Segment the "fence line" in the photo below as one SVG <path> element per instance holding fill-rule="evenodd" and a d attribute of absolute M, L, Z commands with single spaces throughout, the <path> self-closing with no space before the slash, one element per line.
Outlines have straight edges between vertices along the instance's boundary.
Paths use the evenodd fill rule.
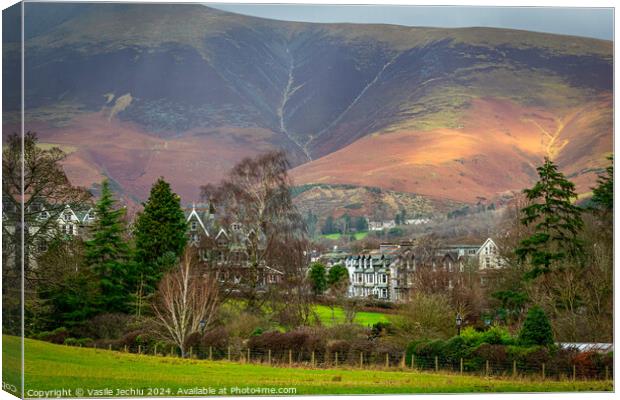
<path fill-rule="evenodd" d="M 613 365 L 598 366 L 586 363 L 569 362 L 548 364 L 543 360 L 536 362 L 525 360 L 484 359 L 480 357 L 466 358 L 449 358 L 434 356 L 424 356 L 393 351 L 378 351 L 373 352 L 361 350 L 337 351 L 328 351 L 321 349 L 253 349 L 249 347 L 219 346 L 192 346 L 187 351 L 186 358 L 247 363 L 286 367 L 321 368 L 351 368 L 435 372 L 519 378 L 533 378 L 555 380 L 576 380 L 591 379 L 608 380 L 613 379 Z M 181 357 L 175 346 L 137 345 L 113 349 L 109 344 L 106 349 L 146 355 L 165 357 Z M 106 350 L 105 346 L 99 348 Z"/>

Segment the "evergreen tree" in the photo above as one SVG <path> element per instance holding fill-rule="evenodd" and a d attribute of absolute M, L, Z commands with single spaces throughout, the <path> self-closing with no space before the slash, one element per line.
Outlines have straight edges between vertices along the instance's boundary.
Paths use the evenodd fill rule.
<path fill-rule="evenodd" d="M 326 218 L 326 219 L 321 231 L 322 234 L 329 234 L 336 233 L 337 231 L 335 225 L 334 219 L 331 215 Z"/>
<path fill-rule="evenodd" d="M 369 231 L 368 230 L 368 222 L 366 218 L 362 216 L 361 216 L 356 219 L 355 228 L 356 226 L 356 231 L 361 232 Z"/>
<path fill-rule="evenodd" d="M 326 269 L 324 265 L 320 263 L 316 262 L 311 265 L 309 273 L 309 278 L 311 283 L 312 289 L 315 295 L 320 295 L 324 293 L 327 288 L 327 282 Z"/>
<path fill-rule="evenodd" d="M 329 287 L 333 288 L 337 286 L 345 284 L 348 285 L 349 277 L 347 269 L 343 265 L 338 264 L 331 267 L 328 273 L 327 278 L 327 283 Z"/>
<path fill-rule="evenodd" d="M 173 266 L 185 247 L 187 240 L 187 227 L 179 196 L 172 191 L 169 184 L 160 177 L 152 188 L 147 202 L 143 204 L 144 210 L 137 217 L 134 230 L 135 248 L 135 258 L 138 278 L 144 285 L 144 293 L 149 293 L 153 291 L 164 273 Z"/>
<path fill-rule="evenodd" d="M 115 201 L 110 190 L 108 180 L 103 180 L 101 196 L 95 207 L 95 220 L 92 239 L 86 242 L 85 260 L 88 267 L 97 275 L 100 288 L 99 309 L 103 312 L 127 312 L 131 298 L 131 286 L 132 276 L 129 247 L 125 239 L 126 228 L 123 218 L 125 213 L 125 209 L 115 209 Z"/>
<path fill-rule="evenodd" d="M 573 204 L 573 200 L 577 198 L 574 185 L 563 176 L 551 160 L 545 158 L 544 164 L 537 169 L 540 179 L 533 188 L 524 190 L 525 195 L 531 204 L 520 210 L 524 215 L 520 222 L 526 226 L 534 225 L 534 234 L 522 240 L 515 252 L 522 261 L 528 261 L 532 268 L 526 273 L 529 279 L 551 271 L 553 264 L 569 256 L 577 257 L 581 249 L 581 244 L 577 236 L 583 225 L 579 208 Z"/>
<path fill-rule="evenodd" d="M 522 345 L 535 345 L 548 346 L 554 343 L 551 325 L 548 318 L 542 308 L 538 306 L 533 306 L 529 310 L 519 334 L 519 340 Z"/>
<path fill-rule="evenodd" d="M 607 211 L 612 211 L 613 209 L 613 162 L 613 156 L 609 156 L 608 159 L 611 163 L 606 169 L 606 175 L 600 175 L 597 181 L 598 185 L 596 188 L 593 188 L 593 193 L 592 202 L 596 204 L 600 208 Z"/>

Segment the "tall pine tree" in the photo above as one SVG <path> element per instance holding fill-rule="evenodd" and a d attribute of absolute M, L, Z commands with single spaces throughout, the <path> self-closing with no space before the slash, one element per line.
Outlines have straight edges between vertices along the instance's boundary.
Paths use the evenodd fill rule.
<path fill-rule="evenodd" d="M 593 193 L 592 202 L 596 204 L 601 209 L 607 211 L 613 211 L 613 163 L 613 156 L 607 157 L 611 164 L 606 169 L 606 175 L 599 175 L 597 182 L 598 186 L 593 189 Z"/>
<path fill-rule="evenodd" d="M 572 203 L 576 196 L 574 184 L 567 180 L 550 159 L 545 158 L 544 164 L 537 169 L 540 178 L 533 188 L 524 190 L 525 195 L 531 204 L 522 209 L 523 216 L 521 222 L 526 226 L 534 225 L 534 233 L 522 241 L 516 250 L 517 254 L 522 261 L 528 261 L 531 267 L 526 277 L 532 278 L 551 271 L 553 265 L 569 256 L 577 256 L 581 249 L 581 244 L 577 236 L 583 225 L 581 217 L 581 210 Z"/>
<path fill-rule="evenodd" d="M 85 258 L 86 263 L 97 276 L 99 280 L 100 292 L 98 308 L 102 312 L 124 312 L 128 311 L 131 295 L 132 273 L 131 269 L 130 248 L 125 240 L 126 226 L 124 221 L 125 209 L 115 209 L 116 202 L 109 187 L 109 180 L 103 180 L 101 196 L 95 207 L 95 220 L 92 232 L 92 239 L 85 243 L 86 247 Z"/>
<path fill-rule="evenodd" d="M 138 278 L 145 294 L 153 292 L 164 273 L 173 265 L 184 250 L 187 240 L 187 227 L 179 196 L 172 191 L 169 184 L 163 178 L 159 178 L 152 188 L 147 202 L 143 204 L 144 210 L 137 217 L 134 230 L 135 248 L 135 259 L 138 272 Z"/>

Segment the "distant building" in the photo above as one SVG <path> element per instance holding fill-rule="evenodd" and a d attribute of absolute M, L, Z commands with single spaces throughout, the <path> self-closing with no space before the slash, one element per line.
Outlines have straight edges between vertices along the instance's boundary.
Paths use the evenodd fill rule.
<path fill-rule="evenodd" d="M 349 297 L 367 297 L 394 302 L 405 301 L 410 298 L 415 289 L 415 283 L 420 284 L 420 276 L 427 275 L 428 282 L 421 282 L 430 286 L 451 290 L 457 286 L 467 265 L 473 266 L 481 274 L 481 283 L 484 283 L 485 272 L 493 269 L 502 268 L 505 264 L 499 255 L 497 245 L 490 237 L 481 245 L 458 244 L 443 246 L 437 249 L 424 249 L 416 248 L 413 242 L 387 243 L 382 243 L 379 249 L 355 255 L 349 255 L 345 257 L 344 264 L 349 273 L 350 284 L 348 292 Z"/>

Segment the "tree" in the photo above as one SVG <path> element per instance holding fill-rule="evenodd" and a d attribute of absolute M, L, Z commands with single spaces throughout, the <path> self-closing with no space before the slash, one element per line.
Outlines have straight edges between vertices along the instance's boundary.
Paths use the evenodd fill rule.
<path fill-rule="evenodd" d="M 454 324 L 454 319 L 456 315 L 456 311 L 452 308 L 448 300 L 447 296 L 439 294 L 427 294 L 419 292 L 414 292 L 409 302 L 404 304 L 400 315 L 394 318 L 393 322 L 400 334 L 410 340 L 415 339 L 445 339 L 453 336 L 456 331 Z"/>
<path fill-rule="evenodd" d="M 229 232 L 229 244 L 213 250 L 220 256 L 220 260 L 212 260 L 210 264 L 224 272 L 232 270 L 239 271 L 239 280 L 229 288 L 234 291 L 246 300 L 246 307 L 253 312 L 260 312 L 264 303 L 275 296 L 282 296 L 276 289 L 286 287 L 285 293 L 296 291 L 293 283 L 301 285 L 299 289 L 305 288 L 308 245 L 302 217 L 293 203 L 291 196 L 292 182 L 287 172 L 289 164 L 284 153 L 280 151 L 273 151 L 251 158 L 247 158 L 238 163 L 218 186 L 206 185 L 202 188 L 203 198 L 218 205 L 218 224 Z M 269 284 L 264 281 L 267 268 L 281 273 L 281 285 Z M 300 300 L 307 298 L 306 293 L 295 293 L 294 298 Z M 299 305 L 301 309 L 305 309 L 307 305 Z"/>
<path fill-rule="evenodd" d="M 330 307 L 332 311 L 332 321 L 335 321 L 335 307 L 338 303 L 342 306 L 345 313 L 345 321 L 348 323 L 352 323 L 355 316 L 355 307 L 348 307 L 348 302 L 346 297 L 349 285 L 349 275 L 347 270 L 344 266 L 337 264 L 331 267 L 327 275 L 327 282 L 331 299 Z"/>
<path fill-rule="evenodd" d="M 32 279 L 32 265 L 37 253 L 37 247 L 51 243 L 57 236 L 57 220 L 68 204 L 77 209 L 83 206 L 91 199 L 91 194 L 83 188 L 73 186 L 68 179 L 61 164 L 66 155 L 59 147 L 44 149 L 37 145 L 38 141 L 36 133 L 28 131 L 24 136 L 22 150 L 22 137 L 16 133 L 8 136 L 3 152 L 2 190 L 3 194 L 3 214 L 4 220 L 2 231 L 4 261 L 12 261 L 13 274 L 21 275 L 23 249 L 23 270 L 26 281 Z M 3 271 L 9 272 L 9 268 L 3 268 Z M 22 215 L 24 223 L 22 230 Z"/>
<path fill-rule="evenodd" d="M 315 295 L 320 295 L 327 290 L 327 284 L 326 269 L 324 265 L 318 262 L 314 262 L 310 267 L 309 273 L 309 277 L 312 287 L 312 289 Z"/>
<path fill-rule="evenodd" d="M 92 230 L 92 239 L 87 241 L 85 259 L 87 265 L 97 275 L 100 288 L 99 308 L 101 312 L 127 312 L 131 299 L 131 286 L 133 278 L 131 269 L 130 250 L 125 238 L 126 228 L 123 218 L 125 213 L 123 208 L 115 209 L 116 203 L 109 186 L 107 179 L 102 182 L 101 196 L 95 207 L 95 220 Z"/>
<path fill-rule="evenodd" d="M 609 156 L 610 165 L 606 169 L 606 175 L 599 175 L 597 181 L 598 185 L 593 190 L 592 202 L 602 210 L 613 211 L 613 156 Z"/>
<path fill-rule="evenodd" d="M 367 219 L 363 216 L 361 216 L 356 218 L 355 227 L 357 232 L 361 232 L 368 231 L 368 223 Z"/>
<path fill-rule="evenodd" d="M 187 227 L 179 196 L 172 191 L 169 184 L 160 177 L 153 186 L 147 202 L 143 204 L 144 210 L 137 216 L 133 233 L 135 242 L 135 257 L 138 280 L 143 282 L 145 293 L 152 292 L 164 273 L 171 268 L 178 257 L 183 253 L 187 240 Z"/>
<path fill-rule="evenodd" d="M 338 233 L 333 216 L 329 215 L 326 219 L 323 226 L 321 230 L 321 233 L 325 235 L 329 234 Z"/>
<path fill-rule="evenodd" d="M 546 158 L 544 164 L 537 169 L 540 179 L 533 188 L 523 190 L 530 204 L 521 210 L 523 215 L 521 222 L 526 226 L 534 225 L 534 234 L 522 240 L 516 252 L 521 261 L 528 261 L 532 268 L 527 272 L 527 277 L 533 278 L 551 271 L 554 264 L 568 256 L 577 256 L 581 248 L 581 243 L 577 236 L 583 225 L 581 217 L 581 210 L 572 203 L 576 196 L 574 184 L 567 180 L 550 159 Z"/>
<path fill-rule="evenodd" d="M 553 334 L 550 322 L 542 308 L 538 306 L 532 306 L 529 310 L 519 333 L 519 341 L 525 345 L 537 345 L 548 346 L 554 344 Z"/>
<path fill-rule="evenodd" d="M 85 268 L 85 247 L 82 239 L 69 237 L 57 239 L 49 245 L 49 249 L 38 259 L 37 267 L 37 294 L 45 309 L 45 315 L 31 316 L 30 321 L 35 324 L 29 328 L 34 332 L 39 332 L 45 330 L 51 330 L 62 326 L 70 328 L 78 327 L 98 312 L 98 306 L 100 295 L 100 287 L 97 277 L 90 268 Z"/>
<path fill-rule="evenodd" d="M 204 328 L 209 327 L 213 321 L 220 303 L 218 292 L 217 280 L 204 269 L 196 259 L 195 254 L 187 251 L 176 269 L 166 273 L 160 282 L 153 308 L 156 317 L 163 330 L 163 335 L 177 345 L 181 352 L 181 356 L 185 357 L 187 353 L 186 342 L 190 335 L 199 331 L 202 323 Z"/>

